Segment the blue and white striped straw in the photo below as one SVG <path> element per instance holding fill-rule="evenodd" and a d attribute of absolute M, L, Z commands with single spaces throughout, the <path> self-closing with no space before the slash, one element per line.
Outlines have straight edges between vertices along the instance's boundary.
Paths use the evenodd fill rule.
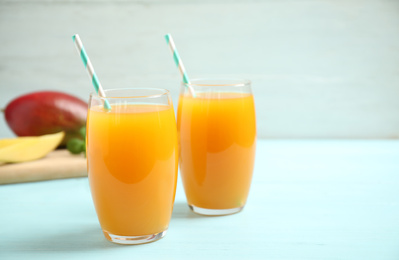
<path fill-rule="evenodd" d="M 192 87 L 191 85 L 190 87 L 190 82 L 186 71 L 183 63 L 179 55 L 175 45 L 172 37 L 171 34 L 164 35 L 166 40 L 168 45 L 169 45 L 172 52 L 175 63 L 179 70 L 182 76 L 183 80 L 183 81 L 189 89 L 193 97 L 196 97 L 195 93 Z"/>
<path fill-rule="evenodd" d="M 97 76 L 92 65 L 83 45 L 81 40 L 78 34 L 74 34 L 72 38 L 74 42 L 78 52 L 79 53 L 84 65 L 87 70 L 89 76 L 95 89 L 97 94 L 100 96 L 106 98 L 105 93 Z M 111 107 L 107 99 L 104 99 L 104 107 L 107 109 L 111 109 Z"/>

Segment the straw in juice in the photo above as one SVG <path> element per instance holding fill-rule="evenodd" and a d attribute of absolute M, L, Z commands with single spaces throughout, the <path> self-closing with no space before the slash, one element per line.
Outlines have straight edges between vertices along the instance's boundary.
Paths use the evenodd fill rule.
<path fill-rule="evenodd" d="M 190 82 L 186 71 L 183 63 L 179 55 L 173 40 L 172 36 L 169 34 L 168 34 L 164 36 L 173 54 L 173 56 L 175 63 L 179 70 L 182 76 L 183 80 L 183 81 L 185 84 L 189 84 Z M 189 90 L 193 97 L 195 97 L 196 96 L 194 91 L 191 86 L 188 85 Z"/>
<path fill-rule="evenodd" d="M 98 94 L 102 97 L 105 97 L 105 94 L 100 82 L 96 74 L 89 58 L 86 52 L 82 42 L 78 34 L 76 34 L 72 37 L 78 52 L 86 68 L 93 85 L 95 89 L 97 94 Z M 107 99 L 104 99 L 104 107 L 107 109 L 111 109 L 111 107 Z"/>

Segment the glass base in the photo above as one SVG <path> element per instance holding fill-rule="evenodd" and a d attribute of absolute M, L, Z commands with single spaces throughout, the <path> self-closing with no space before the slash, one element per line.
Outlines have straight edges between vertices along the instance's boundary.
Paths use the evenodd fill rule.
<path fill-rule="evenodd" d="M 240 212 L 244 207 L 245 206 L 229 209 L 209 209 L 197 207 L 193 205 L 188 205 L 191 210 L 195 213 L 202 215 L 211 216 L 218 216 L 234 214 Z"/>
<path fill-rule="evenodd" d="M 110 233 L 107 231 L 103 230 L 104 236 L 110 241 L 119 244 L 131 245 L 148 243 L 156 241 L 162 238 L 166 235 L 167 230 L 164 231 L 159 233 L 149 235 L 135 236 L 124 236 L 114 235 Z"/>

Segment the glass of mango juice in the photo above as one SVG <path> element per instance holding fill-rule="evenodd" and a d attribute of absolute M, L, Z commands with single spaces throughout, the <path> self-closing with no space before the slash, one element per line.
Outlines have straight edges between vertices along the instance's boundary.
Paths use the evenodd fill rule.
<path fill-rule="evenodd" d="M 181 175 L 188 204 L 191 210 L 201 215 L 225 215 L 240 212 L 246 203 L 250 187 L 254 165 L 256 138 L 256 122 L 254 101 L 250 80 L 220 79 L 196 79 L 186 83 L 182 83 L 178 105 L 177 124 L 179 139 L 179 158 Z"/>
<path fill-rule="evenodd" d="M 130 89 L 117 89 L 105 91 L 106 99 L 95 94 L 90 95 L 87 123 L 87 149 L 88 177 L 92 196 L 97 215 L 104 235 L 110 241 L 121 244 L 140 244 L 155 241 L 165 236 L 171 217 L 175 195 L 177 177 L 178 149 L 176 124 L 174 110 L 169 92 L 165 89 L 145 88 L 134 88 Z M 104 108 L 105 101 L 110 105 L 110 109 Z"/>

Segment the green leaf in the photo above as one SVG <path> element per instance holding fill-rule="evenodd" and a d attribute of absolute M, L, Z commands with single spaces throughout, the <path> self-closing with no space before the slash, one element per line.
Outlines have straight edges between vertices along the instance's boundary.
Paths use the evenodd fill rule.
<path fill-rule="evenodd" d="M 85 151 L 85 141 L 79 140 L 81 139 L 73 138 L 69 140 L 67 144 L 67 149 L 73 154 L 80 154 L 80 153 Z"/>
<path fill-rule="evenodd" d="M 83 138 L 84 140 L 86 137 L 86 127 L 81 127 L 83 128 L 80 128 L 79 132 Z"/>

